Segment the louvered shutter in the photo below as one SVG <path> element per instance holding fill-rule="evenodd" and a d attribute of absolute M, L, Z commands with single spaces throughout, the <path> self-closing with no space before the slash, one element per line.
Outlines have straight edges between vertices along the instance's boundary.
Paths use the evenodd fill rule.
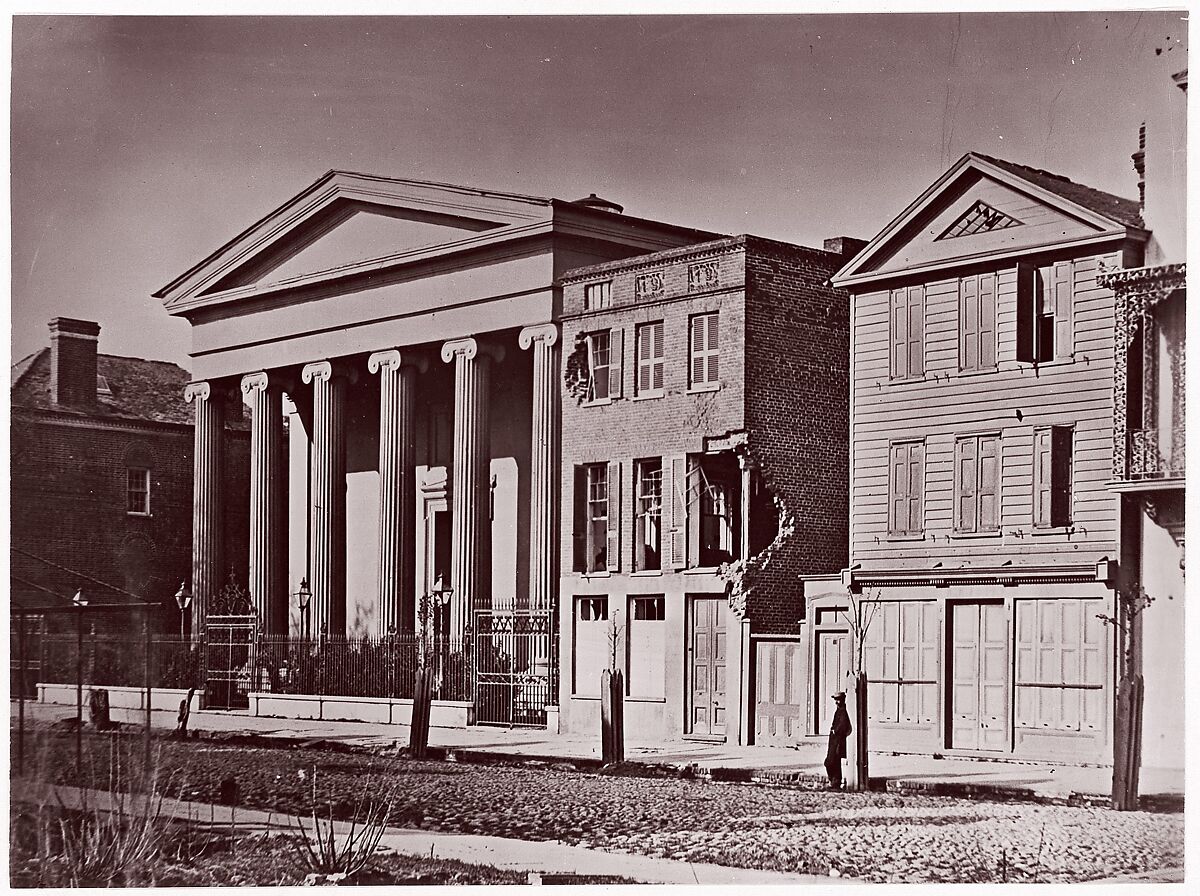
<path fill-rule="evenodd" d="M 908 368 L 910 376 L 922 376 L 924 372 L 924 343 L 923 339 L 924 319 L 924 286 L 913 286 L 908 288 Z"/>
<path fill-rule="evenodd" d="M 610 362 L 609 385 L 609 396 L 615 398 L 621 397 L 623 384 L 623 329 L 614 327 L 610 332 Z"/>
<path fill-rule="evenodd" d="M 976 439 L 961 439 L 956 443 L 955 454 L 955 487 L 956 497 L 954 526 L 958 531 L 971 532 L 976 531 L 976 521 L 978 517 L 978 505 L 976 489 Z"/>
<path fill-rule="evenodd" d="M 706 383 L 717 383 L 719 379 L 719 324 L 717 312 L 705 316 L 707 329 L 706 338 L 707 357 L 706 378 Z"/>
<path fill-rule="evenodd" d="M 1073 451 L 1073 428 L 1068 426 L 1055 426 L 1050 429 L 1050 470 L 1051 476 L 1049 513 L 1051 526 L 1065 526 L 1071 523 L 1071 514 Z"/>
<path fill-rule="evenodd" d="M 979 468 L 977 484 L 979 515 L 978 531 L 993 531 L 999 529 L 1000 442 L 998 437 L 982 437 L 979 442 Z"/>
<path fill-rule="evenodd" d="M 1054 263 L 1052 279 L 1054 324 L 1054 358 L 1063 359 L 1072 357 L 1074 352 L 1072 315 L 1073 307 L 1073 264 L 1069 261 Z"/>
<path fill-rule="evenodd" d="M 907 347 L 908 343 L 908 338 L 906 290 L 898 289 L 891 292 L 890 334 L 891 346 L 891 377 L 896 378 L 905 378 L 909 376 Z"/>
<path fill-rule="evenodd" d="M 657 390 L 663 389 L 664 363 L 665 352 L 664 347 L 664 324 L 660 322 L 653 326 L 653 354 L 654 362 L 652 367 L 651 388 Z"/>
<path fill-rule="evenodd" d="M 1051 498 L 1053 477 L 1051 448 L 1052 442 L 1050 429 L 1039 429 L 1034 432 L 1034 468 L 1033 472 L 1034 504 L 1033 513 L 1034 525 L 1038 527 L 1052 526 Z"/>
<path fill-rule="evenodd" d="M 617 461 L 608 463 L 607 500 L 607 540 L 606 551 L 607 569 L 611 572 L 620 572 L 621 482 L 621 464 Z"/>
<path fill-rule="evenodd" d="M 669 470 L 669 482 L 664 484 L 664 493 L 669 503 L 669 564 L 672 568 L 681 569 L 685 567 L 687 562 L 687 548 L 686 537 L 688 517 L 688 509 L 686 489 L 687 456 L 670 457 L 664 467 Z"/>
<path fill-rule="evenodd" d="M 908 480 L 907 493 L 908 499 L 908 532 L 915 533 L 923 531 L 924 451 L 924 443 L 919 442 L 909 445 L 907 470 Z"/>
<path fill-rule="evenodd" d="M 1036 362 L 1036 350 L 1037 286 L 1038 272 L 1034 265 L 1026 263 L 1019 263 L 1016 270 L 1017 290 L 1016 329 L 1016 360 L 1026 362 Z"/>
<path fill-rule="evenodd" d="M 645 325 L 638 328 L 637 335 L 637 390 L 639 394 L 649 391 L 652 387 L 651 366 L 653 362 L 653 334 L 651 325 Z"/>
<path fill-rule="evenodd" d="M 979 276 L 979 364 L 981 368 L 988 369 L 996 366 L 996 298 L 997 288 L 996 275 L 992 273 Z"/>
<path fill-rule="evenodd" d="M 701 315 L 692 318 L 691 325 L 690 370 L 690 384 L 694 386 L 703 383 L 704 367 L 704 360 L 703 351 L 705 343 L 706 317 Z"/>
<path fill-rule="evenodd" d="M 961 370 L 974 370 L 980 367 L 979 348 L 980 323 L 979 318 L 979 278 L 973 276 L 960 279 L 959 286 L 959 364 Z"/>
<path fill-rule="evenodd" d="M 574 466 L 574 477 L 572 546 L 573 550 L 572 569 L 577 572 L 587 571 L 586 554 L 587 502 L 587 468 L 583 466 Z"/>

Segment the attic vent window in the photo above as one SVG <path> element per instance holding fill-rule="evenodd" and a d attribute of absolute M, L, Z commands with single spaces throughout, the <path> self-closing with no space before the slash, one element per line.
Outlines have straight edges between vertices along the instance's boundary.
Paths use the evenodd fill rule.
<path fill-rule="evenodd" d="M 113 394 L 110 386 L 106 378 L 102 375 L 97 374 L 97 393 L 101 395 L 111 395 Z"/>
<path fill-rule="evenodd" d="M 936 239 L 940 240 L 982 233 L 1017 226 L 1021 226 L 1021 222 L 981 201 L 977 201 L 966 213 Z"/>

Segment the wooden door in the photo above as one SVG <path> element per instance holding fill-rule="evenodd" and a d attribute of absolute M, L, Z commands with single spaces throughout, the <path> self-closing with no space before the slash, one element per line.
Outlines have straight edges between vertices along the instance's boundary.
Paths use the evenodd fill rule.
<path fill-rule="evenodd" d="M 1002 602 L 952 604 L 951 609 L 951 639 L 950 748 L 960 749 L 1002 751 L 1008 747 L 1010 688 L 1010 640 L 1008 611 Z"/>
<path fill-rule="evenodd" d="M 846 689 L 851 665 L 851 644 L 850 633 L 843 631 L 817 631 L 817 687 L 815 693 L 817 734 L 826 734 L 830 730 L 836 703 L 831 699 L 833 695 Z"/>
<path fill-rule="evenodd" d="M 693 598 L 692 603 L 691 624 L 689 636 L 690 682 L 689 728 L 691 733 L 701 735 L 724 736 L 726 723 L 726 636 L 724 615 L 722 611 L 723 598 Z"/>
<path fill-rule="evenodd" d="M 755 744 L 793 745 L 805 735 L 805 652 L 803 642 L 799 640 L 779 641 L 756 641 L 754 652 L 756 670 L 755 687 Z"/>

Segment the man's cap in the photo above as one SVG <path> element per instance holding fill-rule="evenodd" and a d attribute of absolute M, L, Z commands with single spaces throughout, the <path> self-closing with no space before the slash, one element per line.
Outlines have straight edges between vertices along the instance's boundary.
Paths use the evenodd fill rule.
<path fill-rule="evenodd" d="M 832 695 L 832 699 L 841 700 L 845 699 L 846 695 L 846 691 L 840 691 Z"/>

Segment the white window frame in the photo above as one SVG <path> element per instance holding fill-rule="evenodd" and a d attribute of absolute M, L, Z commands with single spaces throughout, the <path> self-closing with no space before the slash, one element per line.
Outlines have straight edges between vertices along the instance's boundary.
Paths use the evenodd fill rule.
<path fill-rule="evenodd" d="M 638 325 L 635 332 L 636 340 L 635 344 L 637 375 L 635 379 L 635 396 L 644 398 L 649 397 L 661 397 L 664 393 L 665 345 L 664 340 L 664 323 L 662 320 Z M 644 344 L 648 337 L 649 345 Z"/>
<path fill-rule="evenodd" d="M 583 306 L 585 311 L 602 310 L 611 308 L 611 292 L 612 280 L 601 281 L 584 285 Z"/>
<path fill-rule="evenodd" d="M 586 334 L 588 369 L 588 381 L 587 402 L 602 402 L 611 400 L 613 393 L 611 378 L 613 369 L 612 360 L 612 342 L 610 329 Z M 604 372 L 605 390 L 603 395 L 597 394 L 596 384 L 597 376 L 600 371 Z M 598 360 L 602 355 L 604 359 L 603 364 Z"/>
<path fill-rule="evenodd" d="M 126 493 L 127 501 L 126 511 L 128 515 L 141 516 L 151 516 L 151 485 L 150 472 L 149 468 L 131 467 L 127 469 Z M 141 497 L 140 503 L 141 509 L 136 508 L 133 501 L 135 494 Z M 141 474 L 137 477 L 141 482 L 135 482 L 135 474 Z M 140 484 L 140 488 L 134 487 Z"/>

